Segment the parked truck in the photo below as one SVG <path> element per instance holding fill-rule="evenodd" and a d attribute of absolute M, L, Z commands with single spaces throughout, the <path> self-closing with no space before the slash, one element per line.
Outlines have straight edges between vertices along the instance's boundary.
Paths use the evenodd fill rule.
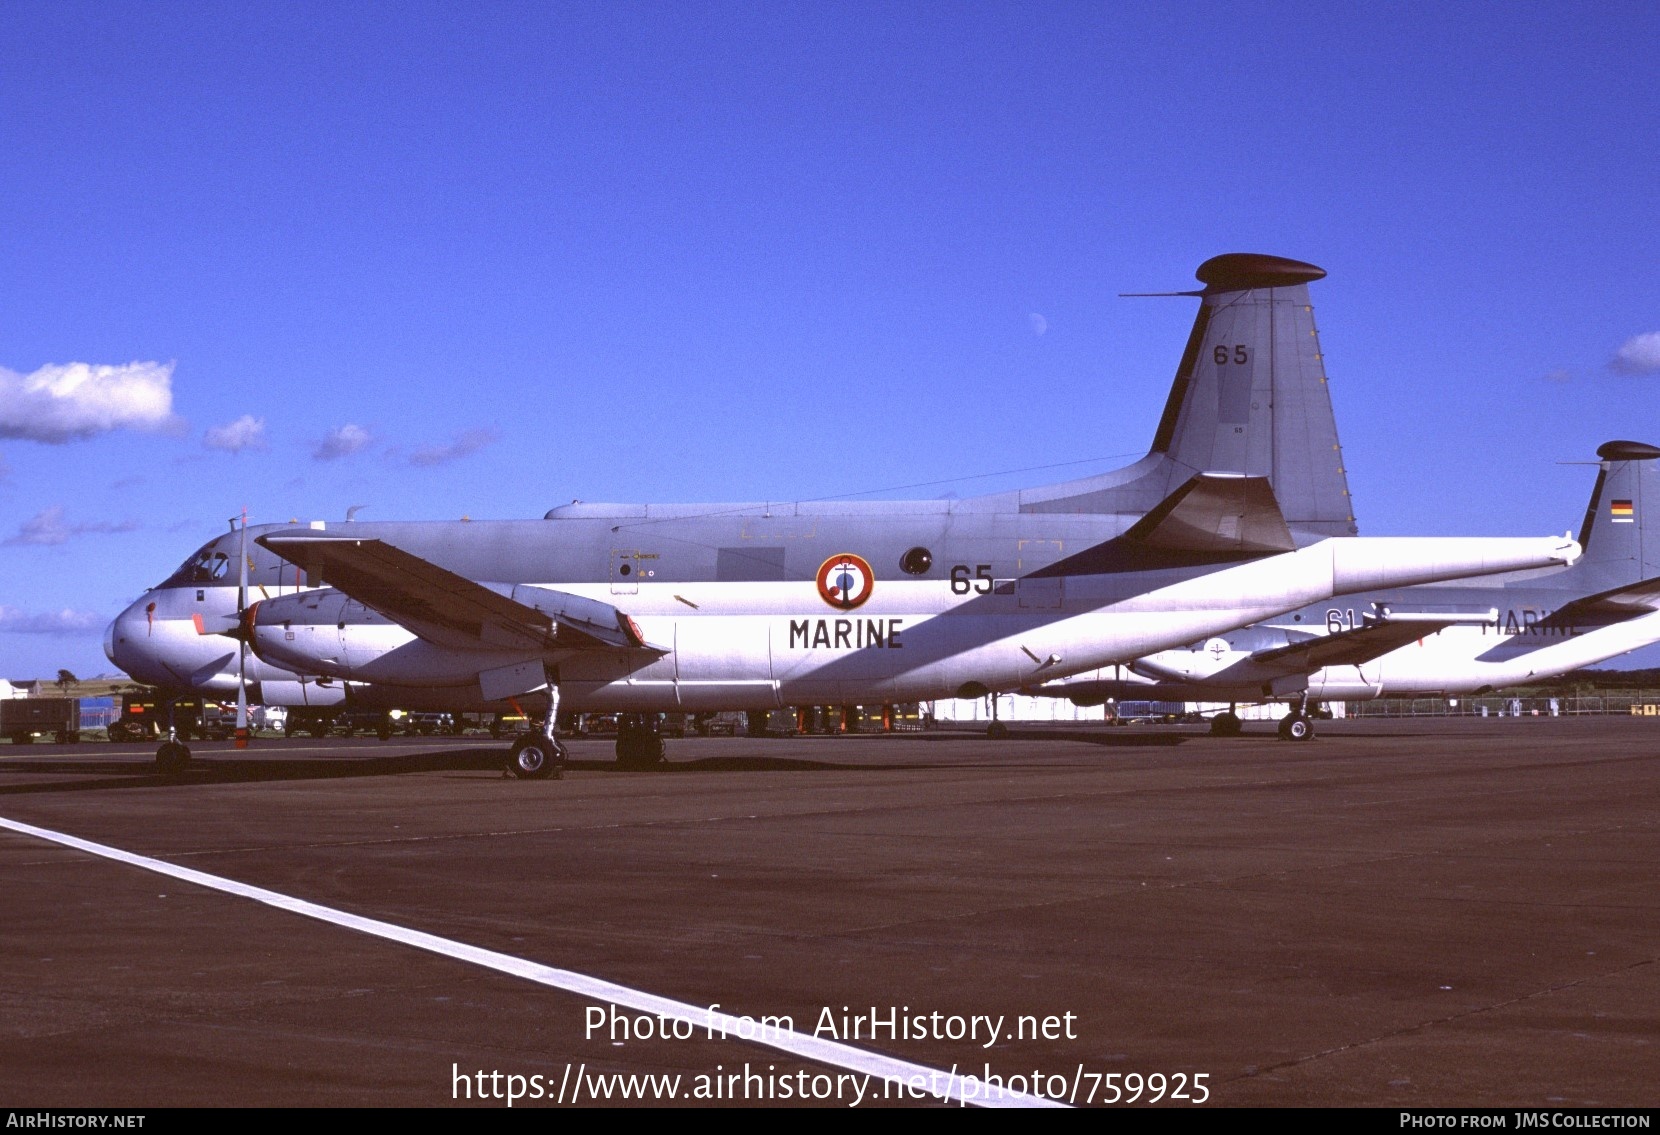
<path fill-rule="evenodd" d="M 157 690 L 145 689 L 123 694 L 121 715 L 107 727 L 108 739 L 113 742 L 135 742 L 155 739 L 167 735 L 168 706 Z M 173 726 L 180 740 L 228 738 L 234 734 L 235 710 L 211 701 L 192 697 L 176 699 L 172 706 Z"/>
<path fill-rule="evenodd" d="M 37 734 L 51 733 L 60 744 L 80 740 L 80 699 L 71 697 L 0 698 L 0 733 L 18 745 L 31 743 Z"/>

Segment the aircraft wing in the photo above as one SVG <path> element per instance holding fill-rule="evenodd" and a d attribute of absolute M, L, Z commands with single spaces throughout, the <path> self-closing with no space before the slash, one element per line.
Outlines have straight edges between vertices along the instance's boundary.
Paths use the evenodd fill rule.
<path fill-rule="evenodd" d="M 1602 623 L 1619 622 L 1660 609 L 1660 578 L 1652 578 L 1632 584 L 1573 600 L 1550 614 L 1537 625 L 1546 627 L 1569 626 L 1585 622 Z"/>
<path fill-rule="evenodd" d="M 1310 673 L 1328 666 L 1359 665 L 1373 660 L 1447 627 L 1463 623 L 1493 620 L 1497 612 L 1489 610 L 1480 613 L 1419 615 L 1395 615 L 1350 629 L 1323 635 L 1253 654 L 1249 664 L 1283 668 L 1289 673 Z"/>
<path fill-rule="evenodd" d="M 519 586 L 500 591 L 455 573 L 380 540 L 303 534 L 273 534 L 257 538 L 258 542 L 345 595 L 438 645 L 462 649 L 500 648 L 643 649 L 667 652 L 646 642 L 631 617 L 606 603 L 546 588 Z"/>

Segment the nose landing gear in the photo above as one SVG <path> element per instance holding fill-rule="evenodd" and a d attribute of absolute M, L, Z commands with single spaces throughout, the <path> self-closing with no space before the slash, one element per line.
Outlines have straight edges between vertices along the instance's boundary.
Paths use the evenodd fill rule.
<path fill-rule="evenodd" d="M 167 736 L 156 752 L 155 761 L 157 772 L 166 775 L 181 773 L 187 768 L 191 760 L 191 753 L 188 747 L 179 740 L 180 732 L 175 726 L 174 715 L 175 699 L 170 699 L 166 702 L 167 718 Z"/>

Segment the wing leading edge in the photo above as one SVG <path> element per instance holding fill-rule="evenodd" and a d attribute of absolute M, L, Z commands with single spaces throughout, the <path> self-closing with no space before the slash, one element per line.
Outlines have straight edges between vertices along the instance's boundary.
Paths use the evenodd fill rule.
<path fill-rule="evenodd" d="M 521 585 L 497 589 L 462 576 L 380 540 L 301 534 L 273 534 L 257 538 L 258 542 L 326 584 L 436 645 L 460 649 L 641 649 L 668 654 L 667 649 L 647 643 L 634 621 L 619 609 L 599 601 L 551 589 Z"/>
<path fill-rule="evenodd" d="M 1310 674 L 1329 666 L 1361 665 L 1453 625 L 1492 621 L 1497 611 L 1490 610 L 1461 614 L 1389 615 L 1355 628 L 1322 635 L 1252 654 L 1248 660 L 1249 666 L 1270 668 L 1285 674 L 1301 673 Z"/>

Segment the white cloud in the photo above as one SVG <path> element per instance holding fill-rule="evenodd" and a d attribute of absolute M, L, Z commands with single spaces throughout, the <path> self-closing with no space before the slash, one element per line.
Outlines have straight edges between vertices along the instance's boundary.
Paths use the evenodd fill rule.
<path fill-rule="evenodd" d="M 118 366 L 77 363 L 46 366 L 26 375 L 0 367 L 0 436 L 56 444 L 91 437 L 121 428 L 159 429 L 173 426 L 171 383 L 173 363 L 135 362 Z"/>
<path fill-rule="evenodd" d="M 497 434 L 494 429 L 486 427 L 464 431 L 450 445 L 421 448 L 409 456 L 410 463 L 420 466 L 434 466 L 444 464 L 473 454 L 497 440 Z"/>
<path fill-rule="evenodd" d="M 52 505 L 21 524 L 17 533 L 4 541 L 4 545 L 26 545 L 49 546 L 60 545 L 77 536 L 95 533 L 107 534 L 134 531 L 140 527 L 138 522 L 129 520 L 117 522 L 100 521 L 65 524 L 63 505 Z"/>
<path fill-rule="evenodd" d="M 1558 368 L 1543 375 L 1544 380 L 1549 382 L 1561 384 L 1572 381 L 1573 375 L 1567 368 Z"/>
<path fill-rule="evenodd" d="M 1660 332 L 1650 332 L 1632 337 L 1621 346 L 1609 364 L 1610 369 L 1623 374 L 1640 374 L 1660 371 Z"/>
<path fill-rule="evenodd" d="M 360 426 L 349 423 L 331 431 L 313 450 L 313 458 L 320 461 L 334 460 L 357 452 L 371 443 L 372 437 L 368 430 Z"/>
<path fill-rule="evenodd" d="M 1028 315 L 1029 324 L 1033 332 L 1038 336 L 1043 336 L 1048 329 L 1048 321 L 1042 314 L 1033 312 Z"/>
<path fill-rule="evenodd" d="M 93 613 L 66 608 L 53 612 L 30 613 L 17 608 L 0 605 L 0 631 L 10 632 L 67 636 L 99 633 L 108 621 L 107 617 Z"/>
<path fill-rule="evenodd" d="M 264 437 L 265 423 L 264 419 L 245 414 L 232 422 L 205 430 L 203 442 L 207 448 L 235 453 L 245 450 L 262 450 L 268 448 Z"/>

